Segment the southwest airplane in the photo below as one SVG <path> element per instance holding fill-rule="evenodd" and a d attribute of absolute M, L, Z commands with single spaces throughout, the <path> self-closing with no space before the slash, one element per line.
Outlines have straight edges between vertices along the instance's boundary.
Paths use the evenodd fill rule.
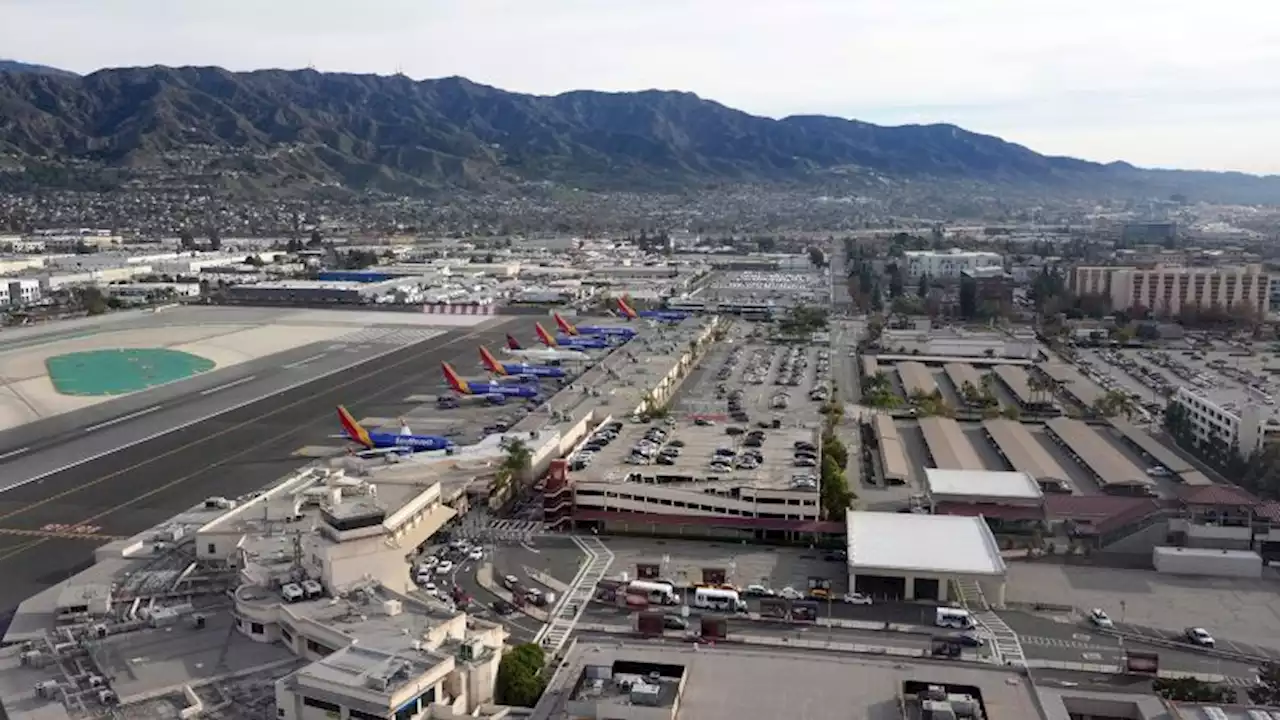
<path fill-rule="evenodd" d="M 505 385 L 495 382 L 480 383 L 468 381 L 461 378 L 447 362 L 441 364 L 446 379 L 450 387 L 457 393 L 464 396 L 483 396 L 493 404 L 503 404 L 510 397 L 532 399 L 536 400 L 538 396 L 538 389 L 536 385 Z"/>
<path fill-rule="evenodd" d="M 586 349 L 605 349 L 610 347 L 610 343 L 603 337 L 590 337 L 563 335 L 552 336 L 540 323 L 535 322 L 535 330 L 540 341 L 549 348 L 556 349 L 567 348 L 579 350 Z"/>
<path fill-rule="evenodd" d="M 665 322 L 678 322 L 688 318 L 691 314 L 687 312 L 662 310 L 644 311 L 636 311 L 624 298 L 618 297 L 617 302 L 618 309 L 628 321 L 640 318 L 650 319 Z"/>
<path fill-rule="evenodd" d="M 395 456 L 437 450 L 453 451 L 455 444 L 446 437 L 430 435 L 413 435 L 407 426 L 402 426 L 400 433 L 371 432 L 363 427 L 343 406 L 338 406 L 337 413 L 343 432 L 342 436 L 363 448 L 355 454 L 361 457 Z"/>
<path fill-rule="evenodd" d="M 558 326 L 565 335 L 572 336 L 586 335 L 609 338 L 616 337 L 630 339 L 636 335 L 637 331 L 629 327 L 597 326 L 587 326 L 577 327 L 566 320 L 558 313 L 552 313 Z"/>
<path fill-rule="evenodd" d="M 565 349 L 558 349 L 551 347 L 541 349 L 533 348 L 527 349 L 522 347 L 514 337 L 508 333 L 505 351 L 512 356 L 526 359 L 548 361 L 569 361 L 584 362 L 589 360 L 589 356 L 577 350 Z"/>
<path fill-rule="evenodd" d="M 497 360 L 483 345 L 480 349 L 481 361 L 485 368 L 494 375 L 500 377 L 509 377 L 513 376 L 535 378 L 562 378 L 566 376 L 562 368 L 550 366 L 532 365 L 525 363 L 503 363 Z"/>

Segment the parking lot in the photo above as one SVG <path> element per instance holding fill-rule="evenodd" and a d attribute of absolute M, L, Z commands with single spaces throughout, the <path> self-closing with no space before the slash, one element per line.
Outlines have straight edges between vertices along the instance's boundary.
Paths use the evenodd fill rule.
<path fill-rule="evenodd" d="M 570 469 L 584 480 L 621 479 L 636 472 L 666 482 L 678 477 L 697 482 L 784 488 L 816 487 L 817 464 L 816 443 L 821 404 L 830 398 L 831 353 L 823 348 L 774 346 L 749 343 L 746 328 L 736 328 L 730 339 L 707 354 L 681 388 L 667 417 L 645 424 L 616 422 L 602 428 L 570 457 Z"/>
<path fill-rule="evenodd" d="M 797 270 L 760 271 L 756 270 L 724 271 L 715 274 L 707 289 L 707 298 L 725 302 L 773 302 L 784 307 L 796 305 L 826 305 L 830 300 L 830 277 L 828 273 L 816 270 Z"/>
<path fill-rule="evenodd" d="M 1103 609 L 1122 629 L 1156 638 L 1177 640 L 1187 627 L 1203 627 L 1213 635 L 1220 649 L 1280 657 L 1280 598 L 1276 579 L 1252 580 L 1216 578 L 1193 578 L 1163 575 L 1156 572 L 1050 564 L 1010 563 L 1008 570 L 1007 603 L 1030 605 L 1045 603 L 1072 606 L 1083 613 L 1093 608 Z"/>

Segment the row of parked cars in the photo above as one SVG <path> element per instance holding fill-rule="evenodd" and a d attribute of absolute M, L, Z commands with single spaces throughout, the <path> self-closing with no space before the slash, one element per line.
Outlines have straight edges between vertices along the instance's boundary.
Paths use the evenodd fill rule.
<path fill-rule="evenodd" d="M 774 379 L 774 386 L 798 386 L 803 379 L 808 365 L 808 360 L 804 351 L 798 348 L 791 348 L 783 358 Z"/>
<path fill-rule="evenodd" d="M 663 465 L 673 465 L 680 456 L 685 445 L 683 441 L 673 437 L 670 431 L 661 427 L 651 427 L 645 434 L 643 438 L 635 444 L 626 460 L 628 464 L 646 465 L 651 463 Z"/>
<path fill-rule="evenodd" d="M 788 600 L 802 600 L 809 599 L 825 601 L 831 600 L 856 605 L 870 605 L 874 602 L 870 596 L 855 592 L 846 593 L 838 597 L 832 596 L 828 590 L 820 587 L 811 588 L 806 594 L 789 586 L 776 590 L 761 584 L 753 584 L 743 588 L 742 596 L 759 598 L 772 597 L 777 597 Z"/>
<path fill-rule="evenodd" d="M 596 454 L 617 438 L 623 427 L 623 423 L 619 421 L 612 421 L 599 427 L 569 459 L 570 470 L 577 471 L 586 469 L 590 464 Z"/>

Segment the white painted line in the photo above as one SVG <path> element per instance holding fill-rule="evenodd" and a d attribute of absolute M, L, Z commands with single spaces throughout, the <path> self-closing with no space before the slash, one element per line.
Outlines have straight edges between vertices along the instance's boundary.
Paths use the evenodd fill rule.
<path fill-rule="evenodd" d="M 26 479 L 0 487 L 0 493 L 29 484 L 144 443 L 250 405 L 268 397 L 272 397 L 334 375 L 339 374 L 358 366 L 405 349 L 413 345 L 392 346 L 380 353 L 321 374 L 283 387 L 276 391 L 257 398 L 253 398 L 189 421 L 179 423 L 147 436 L 123 444 L 112 449 L 100 452 Z M 435 349 L 444 348 L 474 337 L 485 331 L 475 331 L 439 346 Z M 424 342 L 437 336 L 419 342 Z"/>
<path fill-rule="evenodd" d="M 0 455 L 0 461 L 14 457 L 22 454 L 29 450 L 29 447 L 23 447 Z"/>
<path fill-rule="evenodd" d="M 256 375 L 252 375 L 230 382 L 202 391 L 199 395 L 207 396 L 218 392 L 256 379 Z"/>
<path fill-rule="evenodd" d="M 293 369 L 299 367 L 308 363 L 326 356 L 329 353 L 322 353 L 282 366 L 285 368 Z"/>
<path fill-rule="evenodd" d="M 107 427 L 158 411 L 164 407 L 163 405 L 155 405 L 114 419 L 85 428 L 83 432 L 90 433 L 96 430 Z"/>

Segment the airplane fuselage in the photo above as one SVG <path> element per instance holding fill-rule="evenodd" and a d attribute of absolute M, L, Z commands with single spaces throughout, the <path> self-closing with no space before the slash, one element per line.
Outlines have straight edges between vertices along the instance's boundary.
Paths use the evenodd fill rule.
<path fill-rule="evenodd" d="M 518 363 L 514 364 L 503 364 L 502 367 L 504 372 L 514 375 L 523 375 L 537 377 L 544 377 L 555 378 L 564 377 L 565 373 L 563 369 L 557 367 L 547 366 L 531 365 L 524 363 Z"/>
<path fill-rule="evenodd" d="M 369 438 L 373 445 L 372 449 L 395 449 L 407 452 L 422 452 L 448 449 L 454 444 L 446 438 L 435 436 L 426 436 L 380 433 L 369 433 Z"/>

